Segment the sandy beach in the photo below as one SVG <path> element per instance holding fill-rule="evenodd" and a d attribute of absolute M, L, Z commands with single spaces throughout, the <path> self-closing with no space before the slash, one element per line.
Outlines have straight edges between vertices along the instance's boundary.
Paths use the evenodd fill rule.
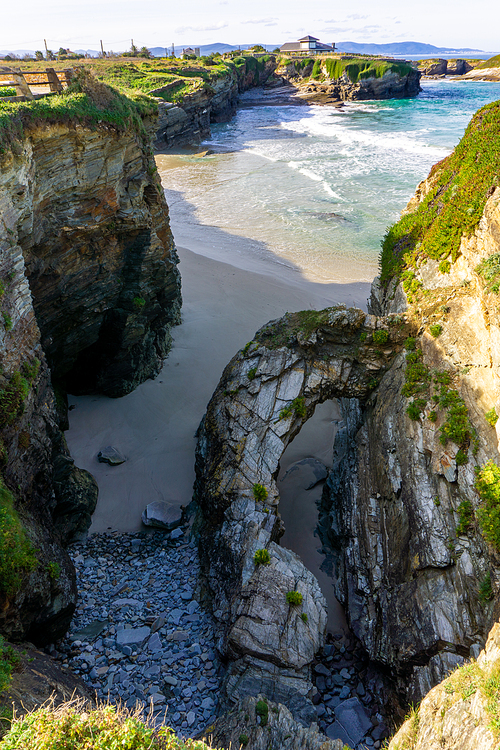
<path fill-rule="evenodd" d="M 182 324 L 173 330 L 174 344 L 162 370 L 156 379 L 147 381 L 130 394 L 119 399 L 96 396 L 70 397 L 70 428 L 66 434 L 70 450 L 77 466 L 90 470 L 99 484 L 99 498 L 90 533 L 108 530 L 133 531 L 141 529 L 141 512 L 150 501 L 161 500 L 187 505 L 191 500 L 194 475 L 195 432 L 224 367 L 231 358 L 253 335 L 260 326 L 288 311 L 311 308 L 321 309 L 339 303 L 365 308 L 370 285 L 362 282 L 350 284 L 324 284 L 308 281 L 300 271 L 262 247 L 256 252 L 255 241 L 205 225 L 183 221 L 182 199 L 180 195 L 171 207 L 171 223 L 179 254 L 183 293 Z M 112 444 L 128 458 L 125 464 L 115 467 L 99 463 L 96 457 L 100 449 Z"/>

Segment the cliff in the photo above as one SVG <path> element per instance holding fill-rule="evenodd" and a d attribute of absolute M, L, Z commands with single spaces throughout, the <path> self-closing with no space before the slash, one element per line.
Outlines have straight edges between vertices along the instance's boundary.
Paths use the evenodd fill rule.
<path fill-rule="evenodd" d="M 402 62 L 357 58 L 349 58 L 345 56 L 340 58 L 311 59 L 307 58 L 293 59 L 281 59 L 275 74 L 296 87 L 299 96 L 314 103 L 326 103 L 334 101 L 401 98 L 416 97 L 421 89 L 419 84 L 421 73 L 409 64 Z"/>
<path fill-rule="evenodd" d="M 195 145 L 210 136 L 210 123 L 227 121 L 234 115 L 237 106 L 239 94 L 253 87 L 265 84 L 276 69 L 276 57 L 267 55 L 262 57 L 245 56 L 226 63 L 227 71 L 218 77 L 211 80 L 192 92 L 186 93 L 177 103 L 161 100 L 163 89 L 152 90 L 151 95 L 158 97 L 159 117 L 155 144 L 157 148 L 168 148 L 186 145 Z"/>
<path fill-rule="evenodd" d="M 455 152 L 435 166 L 383 243 L 380 278 L 373 285 L 369 317 L 358 311 L 332 310 L 291 314 L 264 327 L 227 367 L 199 430 L 196 494 L 204 524 L 200 524 L 200 550 L 205 564 L 207 589 L 220 625 L 220 649 L 231 659 L 226 687 L 229 701 L 261 692 L 292 707 L 310 721 L 306 699 L 312 695 L 307 668 L 323 623 L 313 582 L 298 572 L 301 564 L 277 545 L 281 532 L 276 476 L 282 451 L 321 400 L 340 397 L 344 416 L 335 444 L 335 462 L 323 496 L 322 542 L 336 559 L 338 596 L 344 604 L 349 624 L 374 664 L 392 676 L 393 690 L 403 702 L 417 701 L 453 669 L 478 654 L 498 613 L 497 595 L 500 579 L 499 467 L 500 361 L 500 270 L 499 102 L 477 112 Z M 301 634 L 297 611 L 279 606 L 285 587 L 291 585 L 302 595 L 304 619 L 314 631 Z M 269 553 L 265 573 L 256 552 L 264 549 Z M 289 630 L 292 623 L 295 649 L 291 658 Z M 276 626 L 278 638 L 268 637 Z"/>
<path fill-rule="evenodd" d="M 52 382 L 57 383 L 57 393 L 98 391 L 119 397 L 158 372 L 170 344 L 170 327 L 179 320 L 180 288 L 175 249 L 168 221 L 168 213 L 150 146 L 150 135 L 155 123 L 150 105 L 139 107 L 81 72 L 65 95 L 27 104 L 4 105 L 0 184 L 0 305 L 2 313 L 0 363 L 0 433 L 2 441 L 2 526 L 4 533 L 0 556 L 4 582 L 0 588 L 2 632 L 15 640 L 27 635 L 36 643 L 50 642 L 65 632 L 76 603 L 75 571 L 62 545 L 88 528 L 97 497 L 97 486 L 90 475 L 74 466 L 59 428 L 65 424 L 64 395 L 55 398 Z"/>

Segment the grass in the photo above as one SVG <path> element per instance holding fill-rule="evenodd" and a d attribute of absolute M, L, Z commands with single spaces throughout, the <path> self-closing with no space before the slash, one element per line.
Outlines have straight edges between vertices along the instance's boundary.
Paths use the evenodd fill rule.
<path fill-rule="evenodd" d="M 485 603 L 493 599 L 494 595 L 492 587 L 491 573 L 488 571 L 480 585 L 479 590 L 479 599 Z"/>
<path fill-rule="evenodd" d="M 266 549 L 258 549 L 255 553 L 253 558 L 256 565 L 266 565 L 270 564 L 270 552 Z"/>
<path fill-rule="evenodd" d="M 14 500 L 12 494 L 5 486 L 0 477 L 0 592 L 9 597 L 13 596 L 20 588 L 23 578 L 39 564 L 33 546 L 29 540 L 14 507 Z"/>
<path fill-rule="evenodd" d="M 257 367 L 255 367 L 248 370 L 247 375 L 248 379 L 251 381 L 255 378 L 257 370 Z"/>
<path fill-rule="evenodd" d="M 500 55 L 496 55 L 489 59 L 480 63 L 481 64 L 477 65 L 475 69 L 482 69 L 500 67 Z"/>
<path fill-rule="evenodd" d="M 268 490 L 262 485 L 257 483 L 253 485 L 252 491 L 256 501 L 263 502 L 267 499 L 268 495 Z"/>
<path fill-rule="evenodd" d="M 457 510 L 459 517 L 459 522 L 456 528 L 456 532 L 457 536 L 464 535 L 468 530 L 472 524 L 474 519 L 474 512 L 472 504 L 470 500 L 463 500 L 459 505 Z"/>
<path fill-rule="evenodd" d="M 483 278 L 486 283 L 485 286 L 485 291 L 488 293 L 498 293 L 500 290 L 500 253 L 495 253 L 484 259 L 479 263 L 475 270 L 477 274 Z"/>
<path fill-rule="evenodd" d="M 122 132 L 130 128 L 147 138 L 142 118 L 157 112 L 157 102 L 142 94 L 126 95 L 109 87 L 92 77 L 87 69 L 79 68 L 71 84 L 63 94 L 27 102 L 0 102 L 0 154 L 11 148 L 14 142 L 22 140 L 26 131 L 37 125 L 78 122 L 91 129 L 108 126 Z"/>
<path fill-rule="evenodd" d="M 319 78 L 325 70 L 329 79 L 336 80 L 341 78 L 345 73 L 352 83 L 356 83 L 363 79 L 374 78 L 382 78 L 386 73 L 391 72 L 403 77 L 409 74 L 412 69 L 410 65 L 403 63 L 389 62 L 381 60 L 360 58 L 355 60 L 347 60 L 327 58 L 315 61 L 311 75 L 312 78 Z"/>
<path fill-rule="evenodd" d="M 300 592 L 296 591 L 288 591 L 286 594 L 286 600 L 289 605 L 294 606 L 300 606 L 303 600 L 303 596 Z"/>
<path fill-rule="evenodd" d="M 18 652 L 9 645 L 5 643 L 4 639 L 0 634 L 0 693 L 4 691 L 9 685 L 12 677 L 12 672 L 20 665 L 20 658 Z"/>
<path fill-rule="evenodd" d="M 389 229 L 383 241 L 380 262 L 382 283 L 388 283 L 391 278 L 402 278 L 405 270 L 411 272 L 425 257 L 440 261 L 447 260 L 452 263 L 457 259 L 462 236 L 471 234 L 477 227 L 492 189 L 497 185 L 500 166 L 500 101 L 482 107 L 475 115 L 462 138 L 452 154 L 434 166 L 429 175 L 434 185 L 415 211 L 405 215 Z"/>
<path fill-rule="evenodd" d="M 268 722 L 269 709 L 268 705 L 266 701 L 261 699 L 256 704 L 255 709 L 256 713 L 260 718 L 260 726 L 266 726 Z"/>
<path fill-rule="evenodd" d="M 500 552 L 500 469 L 491 459 L 481 468 L 477 467 L 476 472 L 475 488 L 479 495 L 481 501 L 481 505 L 476 511 L 476 515 L 483 535 L 488 542 L 494 547 L 496 551 Z"/>
<path fill-rule="evenodd" d="M 0 389 L 0 429 L 4 428 L 13 424 L 19 416 L 21 416 L 24 410 L 24 405 L 29 392 L 30 386 L 28 380 L 22 376 L 19 371 L 15 371 L 10 378 L 4 387 Z"/>
<path fill-rule="evenodd" d="M 279 413 L 279 417 L 278 421 L 294 416 L 303 419 L 307 416 L 307 412 L 305 404 L 305 397 L 296 397 L 293 401 L 282 409 Z"/>
<path fill-rule="evenodd" d="M 0 743 L 0 750 L 72 750 L 208 750 L 208 746 L 200 740 L 178 738 L 170 728 L 163 727 L 156 729 L 147 722 L 141 721 L 139 712 L 134 712 L 108 705 L 101 706 L 95 710 L 87 710 L 83 702 L 74 701 L 56 708 L 49 704 L 24 717 L 14 720 L 9 731 Z"/>

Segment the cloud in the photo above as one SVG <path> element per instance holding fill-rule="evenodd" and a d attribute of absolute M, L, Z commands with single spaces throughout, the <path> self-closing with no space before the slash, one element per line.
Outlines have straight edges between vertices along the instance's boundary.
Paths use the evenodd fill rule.
<path fill-rule="evenodd" d="M 240 21 L 243 24 L 255 24 L 260 25 L 258 24 L 267 25 L 276 25 L 277 19 L 273 17 L 266 17 L 268 18 L 249 19 Z"/>
<path fill-rule="evenodd" d="M 367 15 L 353 14 L 346 16 L 346 19 L 344 20 L 365 20 L 369 17 Z"/>
<path fill-rule="evenodd" d="M 216 31 L 227 27 L 229 25 L 224 22 L 218 22 L 220 23 L 204 26 L 183 26 L 175 28 L 175 33 L 180 34 L 191 32 Z"/>

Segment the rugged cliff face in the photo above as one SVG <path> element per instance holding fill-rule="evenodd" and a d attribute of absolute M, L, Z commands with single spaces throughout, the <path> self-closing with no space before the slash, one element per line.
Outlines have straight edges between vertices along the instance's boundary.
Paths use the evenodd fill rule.
<path fill-rule="evenodd" d="M 363 411 L 357 403 L 343 402 L 345 426 L 337 438 L 337 464 L 329 480 L 332 547 L 340 550 L 341 583 L 338 589 L 353 628 L 373 659 L 394 669 L 409 700 L 418 700 L 450 670 L 469 656 L 476 656 L 485 640 L 496 610 L 494 599 L 498 585 L 498 547 L 485 519 L 485 495 L 477 492 L 477 479 L 490 459 L 498 463 L 499 359 L 500 326 L 497 287 L 497 266 L 500 250 L 500 189 L 495 187 L 498 153 L 488 131 L 495 132 L 496 106 L 479 111 L 455 154 L 432 170 L 430 178 L 420 185 L 401 222 L 389 233 L 392 257 L 404 262 L 401 279 L 391 275 L 387 244 L 384 265 L 386 281 L 374 285 L 370 307 L 378 314 L 404 311 L 414 321 L 419 334 L 409 343 L 410 351 L 398 357 Z M 440 222 L 447 222 L 446 200 L 454 202 L 455 239 L 451 240 L 448 228 L 442 236 Z M 459 223 L 469 223 L 472 210 L 477 212 L 476 225 L 462 235 Z M 477 165 L 478 179 L 474 182 L 473 164 Z"/>
<path fill-rule="evenodd" d="M 38 644 L 52 640 L 65 632 L 77 598 L 73 566 L 61 545 L 88 528 L 97 497 L 97 486 L 90 475 L 74 466 L 59 428 L 65 418 L 65 402 L 57 404 L 50 379 L 72 392 L 98 391 L 119 397 L 157 372 L 170 344 L 170 327 L 179 320 L 180 288 L 176 254 L 168 221 L 168 212 L 155 167 L 147 127 L 154 127 L 154 121 L 141 120 L 130 103 L 84 77 L 78 90 L 42 106 L 43 119 L 36 119 L 36 102 L 18 115 L 24 129 L 2 153 L 0 179 L 0 310 L 0 423 L 2 474 L 0 567 L 4 581 L 0 587 L 2 632 L 15 640 L 27 635 Z"/>
<path fill-rule="evenodd" d="M 276 59 L 271 55 L 268 60 L 250 57 L 241 58 L 242 62 L 228 74 L 215 80 L 187 96 L 177 105 L 158 99 L 159 117 L 155 144 L 157 148 L 168 148 L 186 145 L 195 145 L 210 136 L 210 123 L 227 121 L 234 115 L 237 106 L 239 94 L 255 86 L 263 85 L 276 70 Z M 160 94 L 162 90 L 152 91 L 152 95 Z"/>
<path fill-rule="evenodd" d="M 331 58 L 316 60 L 303 58 L 299 60 L 282 61 L 275 73 L 296 87 L 301 97 L 314 102 L 324 103 L 333 101 L 402 98 L 414 97 L 419 93 L 421 73 L 409 64 L 369 59 L 341 59 Z"/>

